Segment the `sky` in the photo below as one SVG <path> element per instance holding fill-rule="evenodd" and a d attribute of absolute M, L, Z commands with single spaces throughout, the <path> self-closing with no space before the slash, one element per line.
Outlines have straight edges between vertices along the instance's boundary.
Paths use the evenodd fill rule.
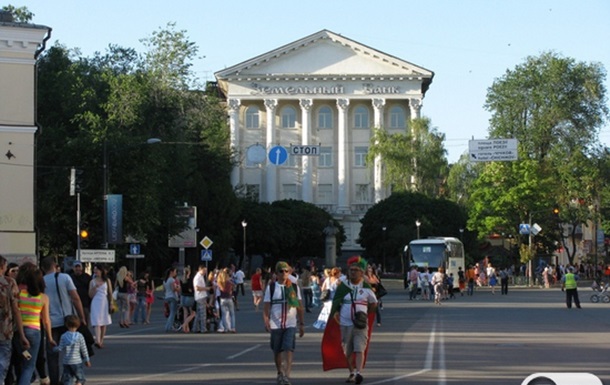
<path fill-rule="evenodd" d="M 107 0 L 101 1 L 79 0 L 11 0 L 0 5 L 26 6 L 34 15 L 33 22 L 53 28 L 49 46 L 58 42 L 68 48 L 79 48 L 83 56 L 91 56 L 96 52 L 104 52 L 110 44 L 132 48 L 142 53 L 145 49 L 140 41 L 171 22 L 176 24 L 176 30 L 185 30 L 189 39 L 199 47 L 200 58 L 193 62 L 193 68 L 200 80 L 214 80 L 214 73 L 324 29 L 331 31 L 434 72 L 435 76 L 423 102 L 422 115 L 429 117 L 433 126 L 446 135 L 445 146 L 450 164 L 457 161 L 462 153 L 468 152 L 468 140 L 488 138 L 488 125 L 490 114 L 484 107 L 487 89 L 498 79 L 531 56 L 537 56 L 546 51 L 552 51 L 580 62 L 600 62 L 608 71 L 610 67 L 610 0 L 434 0 L 418 1 L 396 0 L 311 0 L 307 1 L 275 0 L 235 0 L 231 1 L 185 0 Z M 606 123 L 600 133 L 600 143 L 610 147 L 610 124 Z M 605 87 L 610 93 L 610 80 L 606 78 Z"/>

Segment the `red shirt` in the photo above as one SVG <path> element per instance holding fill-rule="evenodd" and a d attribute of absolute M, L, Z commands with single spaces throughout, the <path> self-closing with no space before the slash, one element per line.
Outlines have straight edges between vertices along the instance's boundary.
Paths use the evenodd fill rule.
<path fill-rule="evenodd" d="M 261 275 L 260 273 L 256 273 L 252 275 L 251 280 L 251 289 L 254 291 L 262 291 L 261 280 Z"/>

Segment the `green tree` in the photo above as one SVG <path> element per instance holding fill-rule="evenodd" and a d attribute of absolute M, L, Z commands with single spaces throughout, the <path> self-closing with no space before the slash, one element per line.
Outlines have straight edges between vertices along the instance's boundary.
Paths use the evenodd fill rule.
<path fill-rule="evenodd" d="M 432 236 L 447 236 L 460 237 L 460 228 L 464 228 L 466 217 L 464 210 L 455 203 L 445 199 L 432 198 L 420 193 L 408 192 L 399 192 L 376 204 L 368 210 L 363 218 L 358 241 L 365 250 L 365 256 L 372 260 L 382 263 L 383 256 L 386 256 L 387 271 L 400 271 L 402 266 L 400 257 L 405 246 L 412 240 L 417 238 L 417 228 L 415 224 L 417 219 L 421 223 L 419 231 L 421 238 Z"/>
<path fill-rule="evenodd" d="M 17 8 L 10 4 L 2 7 L 2 10 L 10 13 L 13 17 L 14 22 L 21 23 L 28 23 L 32 20 L 35 15 L 25 6 Z"/>
<path fill-rule="evenodd" d="M 593 191 L 600 187 L 590 183 L 587 175 L 595 178 L 596 172 L 592 167 L 599 128 L 607 118 L 606 91 L 603 85 L 606 70 L 599 64 L 580 63 L 553 53 L 544 53 L 538 57 L 529 57 L 524 64 L 508 71 L 489 88 L 485 107 L 492 113 L 490 132 L 490 137 L 516 138 L 519 142 L 519 161 L 508 163 L 487 163 L 472 187 L 469 205 L 469 227 L 483 235 L 509 228 L 513 229 L 530 218 L 535 222 L 543 223 L 544 231 L 540 239 L 548 253 L 555 249 L 554 243 L 563 236 L 555 218 L 549 218 L 552 208 L 560 204 L 561 219 L 566 223 L 581 224 L 589 215 L 583 210 L 575 210 L 571 202 L 582 197 L 587 200 L 597 194 Z"/>
<path fill-rule="evenodd" d="M 429 118 L 412 119 L 406 134 L 399 133 L 390 135 L 385 129 L 377 128 L 370 141 L 370 146 L 367 158 L 367 163 L 373 166 L 375 157 L 381 156 L 385 174 L 384 183 L 393 187 L 394 191 L 417 191 L 430 196 L 438 197 L 443 195 L 448 171 L 448 164 L 446 158 L 446 151 L 443 146 L 445 136 L 432 126 Z"/>

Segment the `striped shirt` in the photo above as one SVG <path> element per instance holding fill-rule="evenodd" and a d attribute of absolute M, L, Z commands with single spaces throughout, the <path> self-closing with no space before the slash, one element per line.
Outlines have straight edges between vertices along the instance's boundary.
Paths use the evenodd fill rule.
<path fill-rule="evenodd" d="M 41 318 L 40 314 L 44 305 L 43 298 L 43 294 L 39 294 L 38 296 L 32 296 L 28 293 L 27 289 L 22 289 L 19 294 L 19 307 L 23 324 L 24 327 L 28 327 L 33 329 L 40 330 Z"/>

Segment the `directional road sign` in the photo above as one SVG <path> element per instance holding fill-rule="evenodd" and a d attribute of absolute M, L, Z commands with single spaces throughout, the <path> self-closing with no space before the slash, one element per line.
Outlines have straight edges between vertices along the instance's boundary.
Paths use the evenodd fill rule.
<path fill-rule="evenodd" d="M 129 250 L 130 254 L 135 255 L 141 254 L 140 253 L 140 245 L 138 244 L 130 244 Z"/>
<path fill-rule="evenodd" d="M 474 162 L 495 161 L 512 161 L 518 159 L 518 153 L 517 149 L 518 143 L 517 139 L 488 139 L 484 140 L 469 140 L 469 159 Z"/>
<path fill-rule="evenodd" d="M 270 149 L 268 156 L 270 162 L 275 165 L 280 165 L 286 162 L 288 157 L 288 153 L 286 149 L 282 146 L 275 146 Z"/>

